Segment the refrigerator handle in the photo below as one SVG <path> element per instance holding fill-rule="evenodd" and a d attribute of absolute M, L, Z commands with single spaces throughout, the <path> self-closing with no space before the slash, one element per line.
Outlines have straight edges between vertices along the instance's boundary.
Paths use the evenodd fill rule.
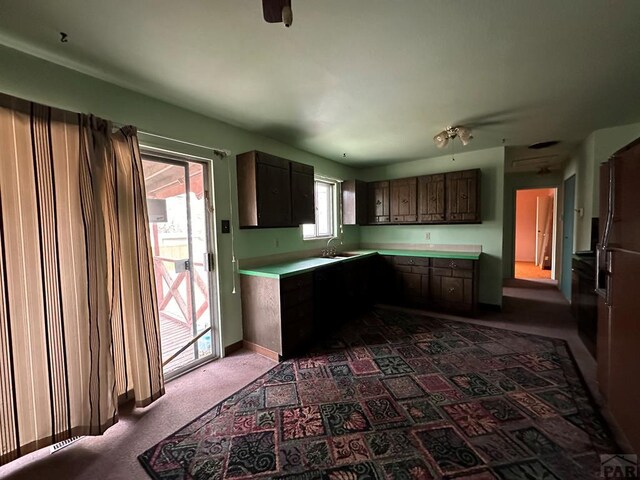
<path fill-rule="evenodd" d="M 612 251 L 605 251 L 606 269 L 605 292 L 605 304 L 610 307 L 612 304 L 612 283 L 613 285 L 612 278 Z"/>
<path fill-rule="evenodd" d="M 615 155 L 609 158 L 608 166 L 609 170 L 608 187 L 608 204 L 607 215 L 601 246 L 603 252 L 607 250 L 609 246 L 610 235 L 615 212 Z"/>
<path fill-rule="evenodd" d="M 595 293 L 604 298 L 609 305 L 610 294 L 609 293 L 609 277 L 608 273 L 610 269 L 610 253 L 608 251 L 610 236 L 615 210 L 615 156 L 611 156 L 607 164 L 609 170 L 608 183 L 607 215 L 602 237 L 601 243 L 596 246 L 596 278 Z"/>

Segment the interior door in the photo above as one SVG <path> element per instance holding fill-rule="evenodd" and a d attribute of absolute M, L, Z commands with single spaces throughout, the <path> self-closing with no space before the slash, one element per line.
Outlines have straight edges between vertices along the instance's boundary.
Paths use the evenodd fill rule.
<path fill-rule="evenodd" d="M 563 225 L 562 254 L 562 267 L 561 290 L 566 299 L 570 301 L 571 297 L 571 275 L 573 248 L 575 200 L 575 174 L 564 181 Z"/>
<path fill-rule="evenodd" d="M 553 218 L 553 204 L 551 196 L 537 196 L 536 231 L 536 249 L 535 264 L 540 267 L 545 267 L 545 260 L 548 261 L 550 252 L 550 243 L 551 229 Z"/>
<path fill-rule="evenodd" d="M 143 162 L 149 217 L 160 324 L 162 355 L 165 374 L 170 377 L 189 369 L 195 364 L 209 359 L 216 354 L 216 342 L 213 334 L 215 297 L 213 277 L 213 240 L 210 235 L 211 210 L 209 188 L 205 165 L 195 162 L 143 154 Z"/>

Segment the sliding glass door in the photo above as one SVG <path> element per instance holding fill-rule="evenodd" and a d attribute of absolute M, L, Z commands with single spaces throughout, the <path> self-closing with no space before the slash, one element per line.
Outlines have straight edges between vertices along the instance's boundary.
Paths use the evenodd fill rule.
<path fill-rule="evenodd" d="M 164 372 L 167 377 L 174 376 L 216 355 L 215 320 L 215 293 L 213 277 L 213 241 L 211 237 L 212 207 L 209 203 L 209 177 L 204 164 L 179 158 L 145 154 L 143 161 L 158 302 Z"/>

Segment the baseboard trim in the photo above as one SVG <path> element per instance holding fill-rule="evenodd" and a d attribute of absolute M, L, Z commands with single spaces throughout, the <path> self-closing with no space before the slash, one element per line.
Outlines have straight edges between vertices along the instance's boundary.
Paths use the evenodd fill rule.
<path fill-rule="evenodd" d="M 243 341 L 244 348 L 251 351 L 266 357 L 277 362 L 280 361 L 278 353 L 277 353 L 259 345 L 247 341 Z"/>
<path fill-rule="evenodd" d="M 225 356 L 231 355 L 233 353 L 243 348 L 243 341 L 241 340 L 236 342 L 225 347 L 224 352 Z"/>
<path fill-rule="evenodd" d="M 498 312 L 498 313 L 502 312 L 502 306 L 494 304 L 484 303 L 479 303 L 478 305 L 480 310 L 482 311 L 493 312 Z"/>

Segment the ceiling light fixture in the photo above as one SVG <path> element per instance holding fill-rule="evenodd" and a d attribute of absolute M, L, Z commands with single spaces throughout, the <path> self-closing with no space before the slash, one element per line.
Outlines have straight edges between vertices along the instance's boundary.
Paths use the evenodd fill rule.
<path fill-rule="evenodd" d="M 458 137 L 464 146 L 468 145 L 468 144 L 473 137 L 471 134 L 471 129 L 463 126 L 449 126 L 445 129 L 433 137 L 433 141 L 438 148 L 442 148 L 446 147 L 451 139 Z"/>

